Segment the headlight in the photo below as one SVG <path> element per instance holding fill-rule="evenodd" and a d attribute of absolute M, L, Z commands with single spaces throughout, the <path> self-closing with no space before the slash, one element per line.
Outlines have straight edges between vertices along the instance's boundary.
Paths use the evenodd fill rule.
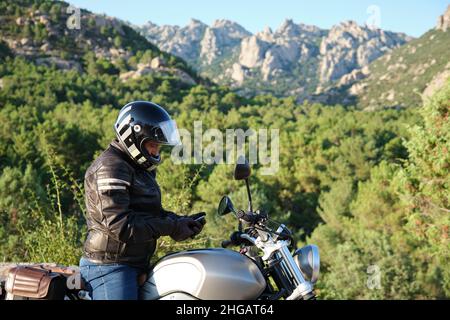
<path fill-rule="evenodd" d="M 320 265 L 320 259 L 319 250 L 316 245 L 308 245 L 304 247 L 295 251 L 294 256 L 294 260 L 297 265 L 301 271 L 305 279 L 306 280 L 312 283 L 316 283 L 319 275 Z"/>

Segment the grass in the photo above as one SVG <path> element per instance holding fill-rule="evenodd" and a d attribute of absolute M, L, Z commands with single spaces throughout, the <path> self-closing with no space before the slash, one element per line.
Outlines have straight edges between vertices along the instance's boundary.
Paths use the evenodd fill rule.
<path fill-rule="evenodd" d="M 47 195 L 46 199 L 39 199 L 36 195 L 32 193 L 33 203 L 28 214 L 29 218 L 19 224 L 18 228 L 25 262 L 42 263 L 40 262 L 54 263 L 66 265 L 77 265 L 81 255 L 82 244 L 84 240 L 86 229 L 83 222 L 82 216 L 85 211 L 83 203 L 78 200 L 83 197 L 84 190 L 78 182 L 75 182 L 75 188 L 66 181 L 73 181 L 68 169 L 58 163 L 57 157 L 52 150 L 50 145 L 46 144 L 43 146 L 46 153 L 46 166 L 51 177 L 51 183 L 47 187 Z M 75 205 L 70 207 L 71 209 L 65 214 L 64 210 L 67 206 L 63 204 L 62 195 L 72 194 L 72 199 Z M 46 143 L 45 137 L 43 142 Z"/>

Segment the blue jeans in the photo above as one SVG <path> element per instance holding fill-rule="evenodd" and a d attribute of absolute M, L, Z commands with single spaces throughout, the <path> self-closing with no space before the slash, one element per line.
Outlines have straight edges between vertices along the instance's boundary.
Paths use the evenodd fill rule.
<path fill-rule="evenodd" d="M 95 264 L 84 258 L 80 258 L 80 272 L 83 279 L 86 283 L 90 296 L 93 300 L 137 300 L 139 296 L 139 292 L 138 277 L 140 270 L 124 264 Z"/>

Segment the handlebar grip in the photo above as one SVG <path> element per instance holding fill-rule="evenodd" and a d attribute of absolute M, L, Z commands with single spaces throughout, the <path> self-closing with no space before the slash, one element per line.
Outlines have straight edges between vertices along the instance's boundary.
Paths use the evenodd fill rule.
<path fill-rule="evenodd" d="M 232 243 L 232 241 L 228 240 L 223 240 L 221 244 L 222 248 L 226 248 L 230 246 Z"/>
<path fill-rule="evenodd" d="M 237 213 L 238 220 L 239 219 L 245 221 L 249 223 L 254 223 L 256 218 L 256 216 L 252 213 L 247 213 L 242 210 L 239 210 Z"/>

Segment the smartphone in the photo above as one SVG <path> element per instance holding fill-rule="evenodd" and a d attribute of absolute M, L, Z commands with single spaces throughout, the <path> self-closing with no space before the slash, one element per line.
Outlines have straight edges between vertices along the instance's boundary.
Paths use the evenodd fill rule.
<path fill-rule="evenodd" d="M 206 219 L 205 218 L 206 214 L 201 216 L 196 218 L 195 221 L 202 222 Z"/>

